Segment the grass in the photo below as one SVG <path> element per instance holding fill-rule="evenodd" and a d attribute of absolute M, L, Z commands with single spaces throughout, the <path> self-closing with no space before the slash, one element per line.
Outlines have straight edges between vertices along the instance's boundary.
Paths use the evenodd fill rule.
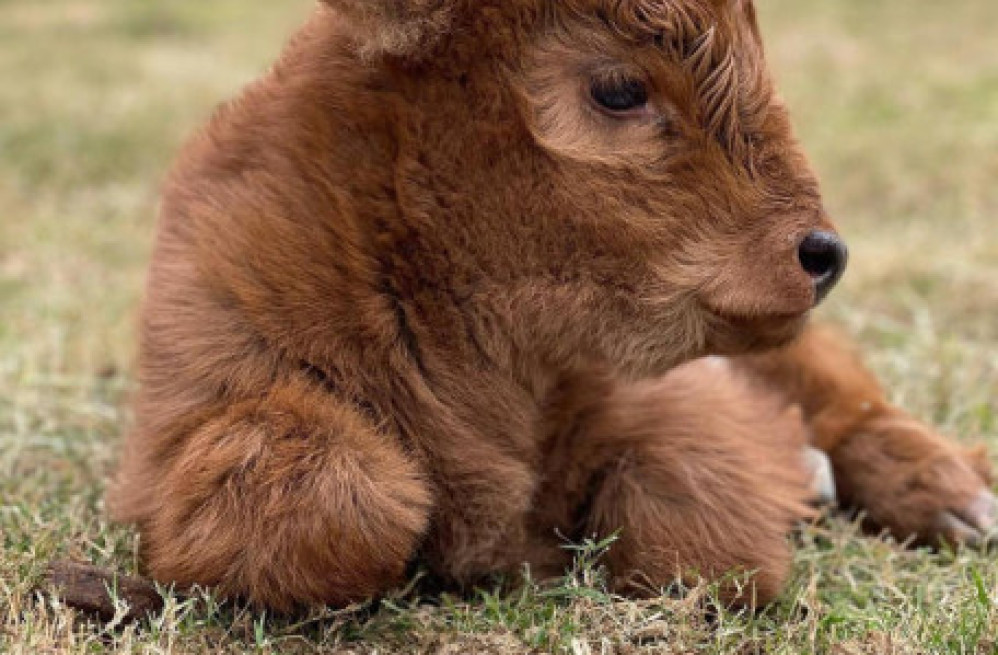
<path fill-rule="evenodd" d="M 577 566 L 560 583 L 527 583 L 516 592 L 488 588 L 466 598 L 433 596 L 416 584 L 375 606 L 319 613 L 298 621 L 277 620 L 218 603 L 208 595 L 186 600 L 170 595 L 163 613 L 137 626 L 99 625 L 31 592 L 49 559 L 72 556 L 127 572 L 135 569 L 135 535 L 105 522 L 101 495 L 127 416 L 136 309 L 152 235 L 157 182 L 182 138 L 221 100 L 266 67 L 287 31 L 307 13 L 309 0 L 275 3 L 185 0 L 0 0 L 0 266 L 0 652 L 343 652 L 796 653 L 998 653 L 998 569 L 990 556 L 971 552 L 933 554 L 859 536 L 853 524 L 837 517 L 801 532 L 793 580 L 781 602 L 757 615 L 707 611 L 711 589 L 696 589 L 690 596 L 637 602 L 612 597 L 601 589 L 597 543 L 580 548 Z M 998 190 L 998 63 L 993 48 L 998 5 L 991 0 L 944 3 L 927 0 L 770 0 L 760 3 L 769 52 L 803 139 L 823 179 L 828 205 L 849 238 L 854 256 L 850 276 L 822 313 L 854 333 L 897 401 L 964 441 L 998 441 Z"/>

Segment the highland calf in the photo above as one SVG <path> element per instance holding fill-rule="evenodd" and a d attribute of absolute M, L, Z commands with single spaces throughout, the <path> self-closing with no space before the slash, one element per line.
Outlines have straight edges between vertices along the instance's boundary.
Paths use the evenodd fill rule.
<path fill-rule="evenodd" d="M 207 585 L 276 610 L 355 601 L 387 590 L 418 560 L 444 579 L 463 584 L 528 563 L 540 574 L 559 571 L 567 564 L 561 538 L 620 533 L 607 561 L 618 589 L 640 591 L 740 570 L 754 572 L 754 593 L 763 603 L 778 594 L 790 561 L 786 534 L 807 510 L 809 481 L 803 455 L 807 442 L 828 452 L 842 498 L 902 538 L 976 540 L 995 522 L 985 456 L 965 452 L 890 406 L 877 385 L 837 338 L 804 325 L 809 312 L 841 275 L 846 257 L 766 69 L 752 0 L 326 0 L 291 42 L 273 70 L 220 112 L 185 149 L 168 181 L 143 316 L 137 417 L 110 500 L 116 519 L 138 523 L 146 570 L 162 582 Z"/>

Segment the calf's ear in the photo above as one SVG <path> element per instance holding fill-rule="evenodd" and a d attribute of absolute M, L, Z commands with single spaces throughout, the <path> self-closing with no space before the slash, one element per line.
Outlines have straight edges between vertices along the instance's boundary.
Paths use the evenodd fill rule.
<path fill-rule="evenodd" d="M 353 30 L 356 43 L 365 56 L 373 57 L 384 54 L 418 58 L 427 55 L 438 40 L 449 28 L 459 0 L 322 0 L 322 2 L 344 18 Z"/>

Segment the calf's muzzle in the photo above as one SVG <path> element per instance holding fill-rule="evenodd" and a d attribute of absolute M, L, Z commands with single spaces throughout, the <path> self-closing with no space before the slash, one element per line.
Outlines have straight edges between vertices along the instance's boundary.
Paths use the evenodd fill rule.
<path fill-rule="evenodd" d="M 801 265 L 811 278 L 814 284 L 816 305 L 822 301 L 841 278 L 846 268 L 848 257 L 848 250 L 841 238 L 831 232 L 823 231 L 814 231 L 803 240 L 798 249 L 798 256 Z"/>

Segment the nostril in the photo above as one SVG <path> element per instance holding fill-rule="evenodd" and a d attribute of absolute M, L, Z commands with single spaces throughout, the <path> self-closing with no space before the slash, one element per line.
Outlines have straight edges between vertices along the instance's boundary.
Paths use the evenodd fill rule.
<path fill-rule="evenodd" d="M 838 251 L 824 239 L 816 238 L 812 235 L 802 243 L 799 252 L 800 262 L 805 271 L 815 278 L 824 277 L 838 267 Z"/>
<path fill-rule="evenodd" d="M 817 231 L 811 233 L 804 239 L 799 248 L 798 254 L 801 266 L 814 280 L 818 301 L 824 298 L 841 277 L 845 269 L 848 257 L 848 252 L 846 246 L 838 236 L 829 232 Z"/>

